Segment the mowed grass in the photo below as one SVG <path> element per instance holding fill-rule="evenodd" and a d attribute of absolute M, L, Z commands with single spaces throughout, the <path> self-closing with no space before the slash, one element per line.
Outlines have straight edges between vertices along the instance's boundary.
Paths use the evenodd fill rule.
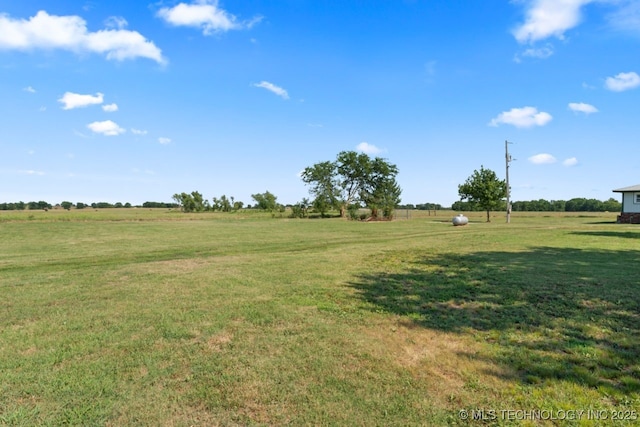
<path fill-rule="evenodd" d="M 640 409 L 640 227 L 614 224 L 616 214 L 513 214 L 509 226 L 501 213 L 486 224 L 482 213 L 473 213 L 468 227 L 452 227 L 450 213 L 412 213 L 411 220 L 374 223 L 327 220 L 297 220 L 245 214 L 185 215 L 172 210 L 134 210 L 0 213 L 0 424 L 13 425 L 417 425 L 479 424 L 460 418 L 460 410 L 608 410 L 632 418 Z M 522 421 L 497 417 L 483 423 L 520 425 Z M 565 420 L 528 420 L 531 425 L 579 423 Z M 583 416 L 583 425 L 599 425 Z"/>

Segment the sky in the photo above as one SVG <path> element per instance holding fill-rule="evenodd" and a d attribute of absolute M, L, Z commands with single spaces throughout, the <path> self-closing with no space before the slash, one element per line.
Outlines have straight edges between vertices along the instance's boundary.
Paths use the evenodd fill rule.
<path fill-rule="evenodd" d="M 310 195 L 298 174 L 307 166 L 336 158 L 340 151 L 353 150 L 384 158 L 398 167 L 403 203 L 438 203 L 447 207 L 459 199 L 457 187 L 482 166 L 495 171 L 501 180 L 506 177 L 505 140 L 512 158 L 509 171 L 512 200 L 566 200 L 576 197 L 600 199 L 620 198 L 611 190 L 640 183 L 638 107 L 640 99 L 640 0 L 164 0 L 153 2 L 122 0 L 0 0 L 0 202 L 20 201 L 142 203 L 146 201 L 170 202 L 174 193 L 198 191 L 210 200 L 224 194 L 251 205 L 251 195 L 271 191 L 281 204 L 295 203 Z"/>

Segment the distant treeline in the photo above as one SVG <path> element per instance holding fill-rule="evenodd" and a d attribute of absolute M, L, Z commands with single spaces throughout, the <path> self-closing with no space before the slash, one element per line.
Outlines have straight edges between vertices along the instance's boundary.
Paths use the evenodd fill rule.
<path fill-rule="evenodd" d="M 0 210 L 37 210 L 60 209 L 64 209 L 68 210 L 72 208 L 79 209 L 91 208 L 95 209 L 116 208 L 131 208 L 135 207 L 154 208 L 174 208 L 179 207 L 176 203 L 154 202 L 146 202 L 141 205 L 137 205 L 135 206 L 130 203 L 126 203 L 116 202 L 117 203 L 100 202 L 88 204 L 81 202 L 73 203 L 68 201 L 64 201 L 56 205 L 43 201 L 21 202 L 9 203 L 0 203 Z"/>
<path fill-rule="evenodd" d="M 543 199 L 527 201 L 520 201 L 512 202 L 512 211 L 517 212 L 529 211 L 546 212 L 620 212 L 622 207 L 620 202 L 612 198 L 602 201 L 596 199 L 574 198 L 567 201 L 561 200 L 553 200 L 549 201 Z M 452 204 L 452 209 L 458 211 L 482 211 L 482 209 L 469 202 L 458 201 Z M 501 209 L 506 211 L 506 201 Z"/>
<path fill-rule="evenodd" d="M 421 204 L 416 204 L 418 205 L 410 204 L 404 204 L 398 205 L 397 209 L 422 210 L 439 210 L 448 209 L 450 208 L 446 208 L 439 204 L 435 203 L 425 203 Z"/>
<path fill-rule="evenodd" d="M 512 211 L 517 212 L 527 211 L 550 212 L 617 212 L 621 211 L 621 203 L 613 198 L 603 201 L 595 199 L 575 198 L 567 201 L 561 200 L 553 200 L 549 201 L 543 199 L 527 201 L 517 201 L 512 203 Z M 43 201 L 21 202 L 11 203 L 0 203 L 0 210 L 45 210 L 57 208 L 66 209 L 80 209 L 91 208 L 95 209 L 116 208 L 131 208 L 135 207 L 150 208 L 180 208 L 178 203 L 157 202 L 149 201 L 145 202 L 141 205 L 133 205 L 129 203 L 116 203 L 100 202 L 88 204 L 80 202 L 75 203 L 64 201 L 56 205 Z M 449 208 L 436 203 L 408 204 L 399 205 L 397 209 L 436 210 L 445 210 L 450 209 L 458 211 L 482 211 L 482 209 L 470 202 L 462 201 L 457 201 Z M 506 210 L 506 203 L 500 209 Z M 245 207 L 251 209 L 251 204 Z"/>

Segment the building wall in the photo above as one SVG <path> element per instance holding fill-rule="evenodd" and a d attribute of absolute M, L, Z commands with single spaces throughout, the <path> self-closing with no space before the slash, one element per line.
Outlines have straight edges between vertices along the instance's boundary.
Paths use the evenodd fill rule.
<path fill-rule="evenodd" d="M 618 216 L 617 221 L 618 223 L 625 224 L 640 224 L 640 213 L 622 213 L 622 214 Z"/>
<path fill-rule="evenodd" d="M 623 193 L 623 213 L 640 213 L 640 193 L 629 192 L 627 193 Z"/>

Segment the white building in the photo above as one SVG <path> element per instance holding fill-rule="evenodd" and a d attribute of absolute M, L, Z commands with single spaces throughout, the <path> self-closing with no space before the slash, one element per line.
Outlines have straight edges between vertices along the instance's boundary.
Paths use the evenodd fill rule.
<path fill-rule="evenodd" d="M 622 208 L 621 213 L 618 217 L 618 223 L 625 223 L 640 224 L 640 184 L 632 186 L 613 190 L 613 192 L 622 193 Z"/>

